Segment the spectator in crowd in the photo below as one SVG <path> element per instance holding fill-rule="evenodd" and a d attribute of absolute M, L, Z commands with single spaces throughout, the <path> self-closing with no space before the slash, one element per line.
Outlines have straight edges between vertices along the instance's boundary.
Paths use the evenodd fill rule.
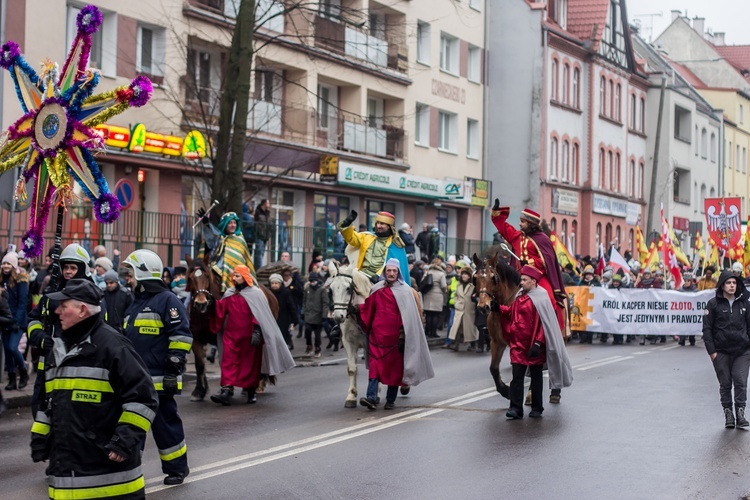
<path fill-rule="evenodd" d="M 635 284 L 635 288 L 646 289 L 650 289 L 655 288 L 660 289 L 664 288 L 664 283 L 659 274 L 662 271 L 658 270 L 655 275 L 648 266 L 642 270 L 641 274 Z M 647 339 L 651 341 L 651 344 L 656 344 L 659 340 L 661 336 L 642 335 L 640 345 L 644 345 Z M 666 343 L 666 337 L 662 335 L 662 343 Z"/>
<path fill-rule="evenodd" d="M 25 272 L 28 277 L 29 281 L 29 291 L 30 299 L 32 295 L 39 293 L 36 284 L 37 272 L 33 265 L 33 263 L 28 259 L 23 251 L 19 251 L 18 254 L 18 265 L 19 271 Z M 31 306 L 31 300 L 29 300 L 29 306 Z"/>
<path fill-rule="evenodd" d="M 269 277 L 269 285 L 270 289 L 276 298 L 279 305 L 279 309 L 276 321 L 286 344 L 291 351 L 294 348 L 290 330 L 294 325 L 299 323 L 298 312 L 298 308 L 291 291 L 288 287 L 284 286 L 284 279 L 282 275 L 275 273 Z"/>
<path fill-rule="evenodd" d="M 102 245 L 97 245 L 92 252 L 91 259 L 95 260 L 101 257 L 107 257 L 106 247 Z M 111 260 L 113 270 L 114 269 L 118 269 L 119 265 L 120 251 L 116 248 L 113 252 L 113 257 Z"/>
<path fill-rule="evenodd" d="M 129 308 L 133 301 L 132 293 L 126 288 L 121 286 L 117 272 L 110 270 L 104 274 L 105 289 L 103 292 L 104 303 L 106 306 L 105 322 L 117 331 L 122 333 L 125 316 L 125 311 Z"/>
<path fill-rule="evenodd" d="M 491 341 L 488 330 L 487 323 L 487 314 L 481 309 L 477 307 L 478 301 L 478 294 L 475 288 L 471 298 L 472 305 L 475 309 L 475 321 L 474 323 L 477 329 L 478 335 L 476 351 L 478 355 L 486 351 L 489 352 L 491 348 Z"/>
<path fill-rule="evenodd" d="M 5 368 L 8 374 L 8 384 L 5 390 L 13 390 L 27 387 L 29 376 L 26 367 L 23 354 L 19 351 L 19 343 L 27 327 L 28 285 L 28 277 L 24 272 L 20 272 L 18 268 L 18 256 L 16 252 L 8 252 L 2 259 L 0 278 L 0 286 L 8 292 L 8 303 L 13 319 L 13 324 L 3 329 L 2 338 L 5 357 Z M 15 379 L 19 373 L 19 380 Z"/>
<path fill-rule="evenodd" d="M 594 273 L 594 269 L 592 265 L 587 265 L 584 269 L 582 275 L 580 286 L 597 287 L 601 287 L 601 284 L 598 279 Z M 579 332 L 579 343 L 582 344 L 589 343 L 587 344 L 592 344 L 593 340 L 593 332 Z"/>
<path fill-rule="evenodd" d="M 164 266 L 162 273 L 162 280 L 169 290 L 170 286 L 171 288 L 172 278 L 172 270 L 168 267 Z"/>
<path fill-rule="evenodd" d="M 418 289 L 422 279 L 424 272 L 423 267 L 424 269 L 424 262 L 421 260 L 416 260 L 416 258 L 413 262 L 409 262 L 413 265 L 410 270 L 410 274 L 411 278 L 415 280 L 417 288 Z"/>
<path fill-rule="evenodd" d="M 445 266 L 447 288 L 441 321 L 439 329 L 442 330 L 444 327 L 446 331 L 446 337 L 452 326 L 454 311 L 454 295 L 456 287 L 458 284 L 457 274 L 455 268 L 455 257 L 451 256 Z"/>
<path fill-rule="evenodd" d="M 113 265 L 111 261 L 106 257 L 100 257 L 95 260 L 94 272 L 92 276 L 94 282 L 101 290 L 105 290 L 106 286 L 104 278 L 105 273 L 113 269 Z"/>
<path fill-rule="evenodd" d="M 703 326 L 702 330 L 705 347 L 712 362 L 719 384 L 720 401 L 724 412 L 726 428 L 746 427 L 750 425 L 745 415 L 748 373 L 750 369 L 750 338 L 748 334 L 748 325 L 750 321 L 750 308 L 747 302 L 746 290 L 740 279 L 730 271 L 723 271 L 718 279 L 715 296 L 708 301 L 703 318 Z M 734 399 L 732 392 L 734 388 Z"/>
<path fill-rule="evenodd" d="M 31 456 L 34 462 L 49 460 L 47 470 L 50 498 L 145 498 L 144 481 L 141 471 L 141 448 L 154 419 L 157 408 L 157 399 L 153 384 L 140 357 L 136 354 L 131 344 L 103 323 L 99 314 L 101 290 L 88 280 L 70 280 L 62 291 L 50 294 L 49 298 L 60 303 L 56 310 L 61 322 L 61 333 L 54 338 L 54 347 L 47 361 L 49 380 L 59 380 L 48 387 L 51 412 L 32 426 Z M 105 391 L 92 391 L 92 387 L 101 387 L 110 389 Z"/>
<path fill-rule="evenodd" d="M 469 345 L 468 351 L 476 349 L 476 342 L 478 338 L 478 332 L 475 325 L 475 316 L 476 306 L 471 300 L 475 288 L 472 282 L 472 269 L 468 266 L 462 266 L 459 273 L 459 278 L 455 281 L 456 285 L 452 292 L 453 306 L 452 310 L 453 318 L 452 326 L 446 339 L 445 347 L 449 347 L 453 345 L 452 349 L 455 351 L 459 350 L 458 338 L 459 334 L 463 334 L 463 341 Z"/>
<path fill-rule="evenodd" d="M 241 222 L 241 231 L 246 243 L 248 249 L 252 252 L 254 241 L 254 220 L 252 206 L 246 202 L 244 202 L 242 207 Z"/>
<path fill-rule="evenodd" d="M 311 273 L 318 264 L 323 262 L 323 258 L 322 254 L 319 250 L 315 249 L 313 252 L 311 261 L 308 267 L 308 274 Z"/>
<path fill-rule="evenodd" d="M 563 281 L 563 285 L 567 287 L 568 286 L 577 286 L 579 281 L 574 269 L 573 265 L 571 263 L 567 263 L 564 268 L 562 275 Z"/>
<path fill-rule="evenodd" d="M 441 317 L 445 300 L 445 295 L 448 291 L 445 271 L 443 269 L 440 259 L 435 258 L 424 275 L 420 284 L 420 288 L 423 298 L 423 308 L 425 313 L 426 319 L 425 333 L 428 338 L 438 338 L 437 330 L 440 325 Z"/>
<path fill-rule="evenodd" d="M 271 236 L 272 230 L 271 222 L 270 201 L 267 199 L 263 199 L 256 209 L 254 217 L 254 229 L 255 242 L 254 265 L 256 270 L 262 267 L 267 244 Z"/>
<path fill-rule="evenodd" d="M 290 293 L 297 309 L 298 313 L 299 321 L 294 323 L 299 324 L 297 338 L 301 338 L 303 333 L 302 310 L 304 295 L 304 284 L 298 272 L 293 273 L 291 269 L 287 268 L 281 272 L 283 281 L 282 284 Z"/>
<path fill-rule="evenodd" d="M 321 349 L 321 330 L 323 326 L 323 321 L 327 316 L 329 308 L 329 302 L 328 291 L 323 286 L 323 282 L 320 276 L 313 271 L 308 277 L 308 284 L 305 286 L 303 304 L 303 312 L 305 324 L 305 333 L 307 346 L 305 354 L 312 355 L 314 345 L 314 355 L 316 358 L 320 357 Z"/>
<path fill-rule="evenodd" d="M 430 239 L 431 241 L 431 232 L 432 226 L 428 225 L 427 223 L 423 223 L 423 229 L 417 236 L 415 241 L 415 245 L 420 251 L 420 258 L 423 259 L 427 258 L 426 262 L 429 262 L 431 258 L 430 252 L 431 246 Z"/>
<path fill-rule="evenodd" d="M 683 273 L 683 284 L 681 288 L 678 288 L 680 292 L 697 292 L 697 287 L 694 281 L 692 272 L 687 271 Z M 686 336 L 680 335 L 678 344 L 684 347 L 686 339 L 688 340 L 691 346 L 695 346 L 696 340 L 695 335 Z"/>
<path fill-rule="evenodd" d="M 184 266 L 175 266 L 173 272 L 173 279 L 170 285 L 171 290 L 184 304 L 190 294 L 186 289 L 187 283 L 186 274 L 187 276 L 187 268 Z"/>
<path fill-rule="evenodd" d="M 697 290 L 700 291 L 716 288 L 717 284 L 717 279 L 713 276 L 716 271 L 715 266 L 706 266 L 703 272 L 703 276 L 697 280 Z"/>
<path fill-rule="evenodd" d="M 4 333 L 5 329 L 13 326 L 14 319 L 8 304 L 8 292 L 4 289 L 0 289 L 0 328 Z M 0 416 L 6 410 L 6 403 L 1 390 L 0 392 Z"/>
<path fill-rule="evenodd" d="M 414 255 L 416 250 L 414 237 L 412 233 L 412 227 L 407 223 L 403 223 L 398 231 L 399 235 L 404 243 L 404 248 L 407 254 Z"/>

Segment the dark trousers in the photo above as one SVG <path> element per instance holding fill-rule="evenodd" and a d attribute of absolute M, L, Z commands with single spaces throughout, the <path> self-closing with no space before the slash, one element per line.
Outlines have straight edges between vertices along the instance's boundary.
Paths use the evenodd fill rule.
<path fill-rule="evenodd" d="M 425 332 L 427 337 L 436 337 L 438 333 L 436 333 L 441 320 L 442 311 L 425 311 L 426 319 L 426 323 Z"/>
<path fill-rule="evenodd" d="M 527 365 L 512 363 L 512 380 L 510 386 L 510 407 L 515 410 L 521 415 L 523 415 L 524 392 L 524 379 L 528 368 L 531 378 L 532 410 L 543 411 L 543 399 L 542 395 L 543 389 L 543 365 Z"/>
<path fill-rule="evenodd" d="M 321 334 L 322 324 L 309 324 L 308 322 L 305 326 L 305 335 L 307 346 L 313 346 L 312 339 L 314 333 L 314 344 L 316 351 L 319 351 L 321 346 Z"/>
<path fill-rule="evenodd" d="M 722 407 L 727 408 L 731 408 L 733 403 L 732 392 L 734 386 L 734 404 L 738 407 L 745 407 L 747 398 L 747 387 L 748 373 L 750 369 L 750 349 L 741 353 L 733 354 L 718 352 L 716 358 L 713 362 L 714 367 L 720 386 L 719 390 Z"/>
<path fill-rule="evenodd" d="M 187 457 L 187 450 L 182 422 L 177 412 L 177 405 L 173 396 L 160 394 L 158 409 L 152 425 L 154 440 L 157 446 L 162 464 L 162 471 L 166 474 L 175 474 L 183 472 L 188 468 Z"/>
<path fill-rule="evenodd" d="M 378 389 L 379 379 L 372 378 L 368 380 L 367 394 L 367 398 L 373 400 L 371 401 L 376 401 L 378 396 Z M 386 398 L 386 402 L 395 402 L 398 392 L 399 386 L 387 386 Z"/>
<path fill-rule="evenodd" d="M 487 327 L 483 327 L 479 329 L 479 334 L 477 342 L 477 350 L 480 351 L 486 347 L 488 351 L 490 348 L 490 338 Z"/>

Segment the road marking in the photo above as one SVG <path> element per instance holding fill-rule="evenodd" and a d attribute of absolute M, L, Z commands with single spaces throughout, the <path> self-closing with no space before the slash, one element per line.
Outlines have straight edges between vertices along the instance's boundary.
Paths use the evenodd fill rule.
<path fill-rule="evenodd" d="M 621 358 L 623 356 L 613 356 L 611 357 L 606 358 L 590 361 L 588 361 L 579 365 L 573 367 L 573 369 L 579 369 L 582 367 L 592 364 L 597 364 L 605 361 L 617 359 Z"/>
<path fill-rule="evenodd" d="M 581 368 L 577 368 L 577 370 L 582 371 L 588 370 L 590 369 L 599 367 L 618 362 L 623 361 L 629 359 L 633 359 L 633 356 L 625 356 L 623 357 L 618 357 L 618 359 L 612 359 L 602 362 L 596 364 L 592 364 Z"/>
<path fill-rule="evenodd" d="M 236 457 L 196 467 L 191 467 L 191 475 L 186 478 L 185 483 L 189 483 L 265 463 L 308 451 L 363 435 L 444 411 L 446 409 L 434 409 L 416 408 L 380 418 L 376 418 L 355 425 L 297 441 Z M 493 387 L 476 391 L 435 403 L 437 405 L 444 405 L 461 406 L 494 396 L 496 392 L 496 388 Z M 146 490 L 148 494 L 174 487 L 165 485 L 158 485 Z M 161 483 L 161 478 L 154 478 L 147 481 L 147 485 Z M 218 468 L 217 470 L 203 474 L 194 475 L 203 471 Z M 273 455 L 263 458 L 258 458 L 269 454 Z"/>

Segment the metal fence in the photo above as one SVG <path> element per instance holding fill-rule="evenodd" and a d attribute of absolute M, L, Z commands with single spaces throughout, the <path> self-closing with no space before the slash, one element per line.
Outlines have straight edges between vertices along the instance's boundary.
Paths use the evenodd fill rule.
<path fill-rule="evenodd" d="M 161 256 L 167 266 L 174 266 L 187 255 L 191 257 L 196 254 L 200 236 L 200 227 L 192 228 L 196 218 L 186 215 L 152 212 L 124 211 L 114 224 L 101 224 L 96 221 L 89 206 L 76 206 L 68 209 L 65 215 L 62 238 L 63 246 L 78 242 L 90 251 L 97 245 L 105 245 L 110 256 L 116 248 L 124 256 L 139 248 L 151 249 Z M 265 231 L 269 238 L 264 263 L 277 260 L 282 252 L 288 251 L 297 265 L 306 270 L 314 250 L 318 251 L 326 258 L 342 258 L 346 245 L 336 227 L 332 225 L 326 227 L 288 226 L 282 221 L 271 221 Z M 447 238 L 442 248 L 446 255 L 482 253 L 493 244 L 488 241 Z M 28 212 L 15 213 L 14 235 L 13 242 L 20 248 L 22 234 L 28 229 Z M 0 249 L 8 248 L 9 239 L 10 213 L 5 210 L 0 210 Z M 55 211 L 52 211 L 45 235 L 45 254 L 54 244 Z M 257 225 L 244 227 L 246 236 L 250 236 L 251 229 L 257 233 L 262 227 Z M 252 239 L 247 237 L 251 251 L 253 247 Z"/>

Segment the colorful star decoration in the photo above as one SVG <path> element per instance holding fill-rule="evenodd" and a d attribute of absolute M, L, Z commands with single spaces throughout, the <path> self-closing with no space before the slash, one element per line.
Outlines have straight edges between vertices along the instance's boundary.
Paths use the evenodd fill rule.
<path fill-rule="evenodd" d="M 77 16 L 77 34 L 62 70 L 53 62 L 44 60 L 40 76 L 31 68 L 21 54 L 17 43 L 9 41 L 0 48 L 0 65 L 9 71 L 24 113 L 3 135 L 0 145 L 0 174 L 14 167 L 21 167 L 21 178 L 16 186 L 15 197 L 26 200 L 25 183 L 34 179 L 31 207 L 30 228 L 22 237 L 24 252 L 31 257 L 39 256 L 43 248 L 43 235 L 52 203 L 65 205 L 71 198 L 73 178 L 92 202 L 98 222 L 111 223 L 120 215 L 120 205 L 116 197 L 110 193 L 106 180 L 94 158 L 94 153 L 104 152 L 104 142 L 93 128 L 131 107 L 145 106 L 151 96 L 152 85 L 148 78 L 138 75 L 130 85 L 92 96 L 99 79 L 99 72 L 87 68 L 92 37 L 102 23 L 102 15 L 95 6 L 86 6 Z"/>

